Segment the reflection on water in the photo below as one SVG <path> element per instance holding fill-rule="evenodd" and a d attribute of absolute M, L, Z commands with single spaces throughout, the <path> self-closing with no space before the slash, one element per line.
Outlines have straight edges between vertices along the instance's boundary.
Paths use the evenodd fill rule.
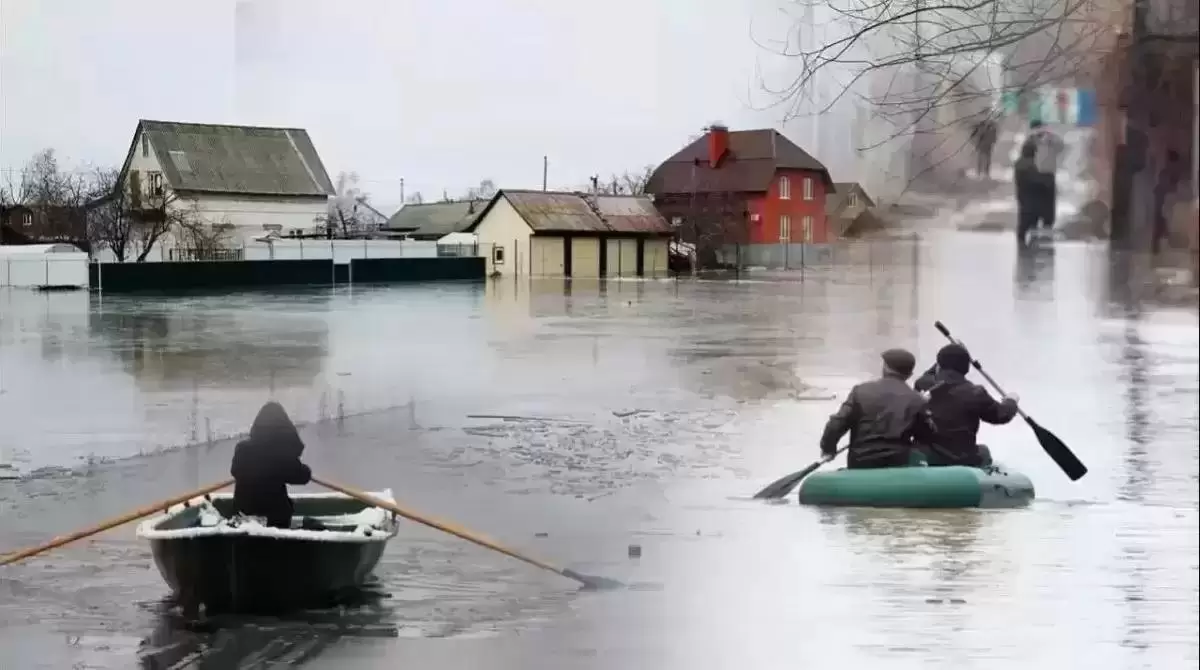
<path fill-rule="evenodd" d="M 393 638 L 399 635 L 399 627 L 390 622 L 392 610 L 384 606 L 381 594 L 364 593 L 360 601 L 334 610 L 303 612 L 280 618 L 248 617 L 225 615 L 194 621 L 182 618 L 171 601 L 151 604 L 150 608 L 157 620 L 152 632 L 140 642 L 136 655 L 143 670 L 165 670 L 169 668 L 188 668 L 196 670 L 225 670 L 262 667 L 299 667 L 314 661 L 331 646 L 349 638 Z"/>
<path fill-rule="evenodd" d="M 269 388 L 273 394 L 276 389 L 309 385 L 320 374 L 328 347 L 327 315 L 331 293 L 322 291 L 284 309 L 255 310 L 235 297 L 225 297 L 217 307 L 212 300 L 153 301 L 145 298 L 95 298 L 88 313 L 88 326 L 92 336 L 103 342 L 105 350 L 117 358 L 144 391 L 188 391 L 197 386 L 219 386 L 227 388 Z"/>
<path fill-rule="evenodd" d="M 1052 244 L 1023 246 L 1017 248 L 1014 281 L 1018 298 L 1033 300 L 1043 299 L 1052 300 L 1054 296 L 1054 286 L 1056 250 Z"/>

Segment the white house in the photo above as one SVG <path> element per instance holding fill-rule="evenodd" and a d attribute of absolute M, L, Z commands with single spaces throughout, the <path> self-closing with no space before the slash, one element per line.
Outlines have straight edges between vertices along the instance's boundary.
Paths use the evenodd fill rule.
<path fill-rule="evenodd" d="M 189 209 L 207 225 L 225 228 L 226 245 L 237 248 L 253 245 L 253 239 L 269 232 L 290 235 L 311 233 L 323 224 L 329 200 L 336 191 L 307 132 L 302 129 L 204 124 L 140 120 L 121 171 L 121 183 L 127 185 L 134 205 L 156 197 L 175 196 L 170 206 Z M 158 242 L 165 251 L 182 243 L 178 236 Z"/>

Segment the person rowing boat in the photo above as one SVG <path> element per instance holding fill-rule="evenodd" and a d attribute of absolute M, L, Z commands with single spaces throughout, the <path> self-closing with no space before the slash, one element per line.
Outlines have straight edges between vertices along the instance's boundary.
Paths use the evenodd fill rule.
<path fill-rule="evenodd" d="M 1014 393 L 997 402 L 986 389 L 966 379 L 971 363 L 970 353 L 960 344 L 948 344 L 938 351 L 935 364 L 913 383 L 915 390 L 928 394 L 928 405 L 936 430 L 934 438 L 924 442 L 922 446 L 930 466 L 966 465 L 978 467 L 991 465 L 992 459 L 990 449 L 976 441 L 981 422 L 997 425 L 1008 424 L 1018 415 L 1018 398 Z"/>
<path fill-rule="evenodd" d="M 299 459 L 305 447 L 295 426 L 279 402 L 270 401 L 261 408 L 250 429 L 249 437 L 236 445 L 231 465 L 231 474 L 235 479 L 234 502 L 237 511 L 247 516 L 265 517 L 268 526 L 290 529 L 294 506 L 287 492 L 287 484 L 302 485 L 311 482 L 311 469 Z"/>

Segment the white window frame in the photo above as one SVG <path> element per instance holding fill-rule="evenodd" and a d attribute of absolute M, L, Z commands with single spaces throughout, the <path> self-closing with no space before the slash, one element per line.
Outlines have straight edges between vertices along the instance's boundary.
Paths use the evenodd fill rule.
<path fill-rule="evenodd" d="M 849 194 L 848 203 L 850 207 L 858 207 L 859 204 L 858 193 L 853 191 Z"/>
<path fill-rule="evenodd" d="M 791 198 L 790 180 L 786 174 L 779 177 L 779 199 L 784 200 L 790 200 Z"/>
<path fill-rule="evenodd" d="M 147 193 L 152 196 L 159 196 L 163 195 L 163 176 L 161 172 L 155 171 L 147 171 Z"/>
<path fill-rule="evenodd" d="M 779 238 L 781 242 L 790 242 L 791 238 L 790 231 L 790 216 L 786 214 L 781 214 L 779 220 Z"/>
<path fill-rule="evenodd" d="M 492 259 L 493 265 L 504 265 L 505 261 L 505 248 L 501 245 L 494 245 L 492 251 Z"/>
<path fill-rule="evenodd" d="M 805 244 L 811 244 L 813 241 L 813 235 L 814 217 L 810 216 L 804 216 L 802 219 L 802 228 L 803 240 Z"/>
<path fill-rule="evenodd" d="M 805 177 L 803 181 L 803 200 L 810 201 L 814 199 L 814 192 L 813 181 L 811 177 Z"/>

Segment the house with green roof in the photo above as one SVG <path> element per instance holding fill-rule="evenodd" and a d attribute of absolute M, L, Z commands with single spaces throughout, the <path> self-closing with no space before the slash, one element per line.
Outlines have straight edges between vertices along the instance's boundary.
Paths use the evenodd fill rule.
<path fill-rule="evenodd" d="M 436 241 L 449 234 L 463 232 L 472 226 L 479 214 L 487 204 L 487 200 L 465 200 L 460 201 L 406 204 L 388 219 L 383 228 L 385 232 L 415 240 Z"/>
<path fill-rule="evenodd" d="M 172 208 L 187 209 L 192 217 L 222 233 L 226 244 L 235 248 L 255 244 L 254 240 L 273 233 L 278 236 L 310 235 L 323 229 L 329 199 L 336 191 L 307 131 L 301 129 L 190 123 L 140 120 L 121 170 L 120 183 L 125 185 L 134 209 L 166 201 Z M 182 237 L 175 233 L 158 242 L 165 247 L 182 246 Z"/>

